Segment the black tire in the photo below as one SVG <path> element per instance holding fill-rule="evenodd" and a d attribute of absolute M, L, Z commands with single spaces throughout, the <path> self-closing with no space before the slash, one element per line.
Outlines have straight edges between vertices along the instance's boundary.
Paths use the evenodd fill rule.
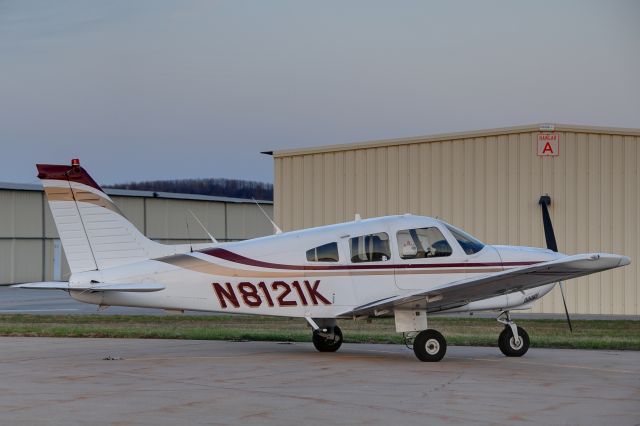
<path fill-rule="evenodd" d="M 414 353 L 419 360 L 425 362 L 436 362 L 441 360 L 445 355 L 447 347 L 446 341 L 442 334 L 437 331 L 432 329 L 428 329 L 420 332 L 414 340 L 413 345 Z"/>
<path fill-rule="evenodd" d="M 521 357 L 528 351 L 530 344 L 530 340 L 526 331 L 522 327 L 517 327 L 520 343 L 516 344 L 511 327 L 506 326 L 499 336 L 498 343 L 500 350 L 505 356 L 512 357 Z"/>
<path fill-rule="evenodd" d="M 315 347 L 319 352 L 334 352 L 338 350 L 341 346 L 343 341 L 343 335 L 341 329 L 337 326 L 333 326 L 333 332 L 334 338 L 326 338 L 316 331 L 313 332 L 312 340 Z"/>

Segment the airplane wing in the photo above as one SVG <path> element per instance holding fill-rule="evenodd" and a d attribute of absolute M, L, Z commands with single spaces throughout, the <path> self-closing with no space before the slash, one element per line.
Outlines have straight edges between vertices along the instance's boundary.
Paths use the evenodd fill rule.
<path fill-rule="evenodd" d="M 10 287 L 27 289 L 48 290 L 63 290 L 68 291 L 72 290 L 77 291 L 98 292 L 111 291 L 134 292 L 153 292 L 165 289 L 165 286 L 153 283 L 95 283 L 70 286 L 68 282 L 63 282 L 55 281 L 53 282 L 38 282 L 13 285 Z"/>
<path fill-rule="evenodd" d="M 591 253 L 574 255 L 555 260 L 507 270 L 502 272 L 464 279 L 436 286 L 432 288 L 392 297 L 367 304 L 341 314 L 357 316 L 374 314 L 379 311 L 398 309 L 416 309 L 434 312 L 465 305 L 473 301 L 480 300 L 508 293 L 525 290 L 543 285 L 574 278 L 630 264 L 629 257 L 612 254 L 599 254 Z"/>

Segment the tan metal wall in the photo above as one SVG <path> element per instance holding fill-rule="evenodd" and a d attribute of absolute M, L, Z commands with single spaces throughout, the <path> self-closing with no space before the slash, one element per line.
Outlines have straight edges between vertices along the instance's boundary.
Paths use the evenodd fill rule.
<path fill-rule="evenodd" d="M 44 229 L 42 197 L 41 193 L 28 191 L 12 191 L 0 190 L 0 283 L 9 282 L 17 282 L 22 279 L 26 281 L 42 281 L 44 267 L 43 258 L 43 233 Z"/>
<path fill-rule="evenodd" d="M 638 286 L 640 255 L 640 176 L 637 169 L 640 158 L 640 130 L 556 127 L 560 140 L 560 155 L 556 157 L 538 157 L 536 150 L 538 130 L 536 126 L 437 137 L 340 146 L 275 153 L 275 194 L 276 220 L 287 230 L 351 220 L 356 212 L 364 217 L 408 213 L 439 217 L 468 231 L 486 242 L 543 247 L 545 243 L 538 200 L 541 195 L 548 194 L 552 197 L 551 213 L 560 251 L 567 253 L 599 251 L 623 254 L 631 257 L 633 264 L 627 267 L 579 279 L 567 285 L 568 306 L 572 313 L 640 315 L 640 292 Z M 559 313 L 563 311 L 559 291 L 555 291 L 535 305 L 534 312 Z"/>
<path fill-rule="evenodd" d="M 272 226 L 253 202 L 237 202 L 132 196 L 110 195 L 125 215 L 139 230 L 152 239 L 170 244 L 209 242 L 208 237 L 189 213 L 188 208 L 194 212 L 213 236 L 221 241 L 240 240 L 273 234 Z M 53 279 L 54 265 L 54 243 L 59 237 L 51 213 L 41 190 L 0 189 L 0 284 L 49 280 Z M 67 278 L 70 273 L 63 251 L 61 251 L 61 278 Z M 269 215 L 273 216 L 273 205 L 264 203 L 262 207 Z M 189 224 L 187 232 L 187 219 Z"/>

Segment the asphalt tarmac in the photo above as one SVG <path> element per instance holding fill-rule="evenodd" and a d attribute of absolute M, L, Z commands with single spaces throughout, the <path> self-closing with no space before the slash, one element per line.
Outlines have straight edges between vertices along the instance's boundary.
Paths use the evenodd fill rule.
<path fill-rule="evenodd" d="M 311 344 L 282 344 L 266 342 L 41 338 L 1 337 L 0 345 L 0 423 L 13 425 L 98 424 L 328 425 L 483 424 L 555 424 L 631 425 L 640 423 L 640 352 L 533 349 L 523 358 L 505 358 L 494 348 L 451 347 L 441 363 L 418 363 L 411 351 L 400 345 L 345 344 L 337 354 L 316 353 Z"/>

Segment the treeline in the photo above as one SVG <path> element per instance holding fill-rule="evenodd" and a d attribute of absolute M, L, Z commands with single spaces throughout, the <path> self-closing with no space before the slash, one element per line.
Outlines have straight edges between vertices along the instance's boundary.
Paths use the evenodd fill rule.
<path fill-rule="evenodd" d="M 110 185 L 106 187 L 110 188 L 164 192 L 194 194 L 216 196 L 262 200 L 273 200 L 273 185 L 269 183 L 233 179 L 217 178 L 202 179 L 163 180 L 155 181 L 135 182 Z"/>

